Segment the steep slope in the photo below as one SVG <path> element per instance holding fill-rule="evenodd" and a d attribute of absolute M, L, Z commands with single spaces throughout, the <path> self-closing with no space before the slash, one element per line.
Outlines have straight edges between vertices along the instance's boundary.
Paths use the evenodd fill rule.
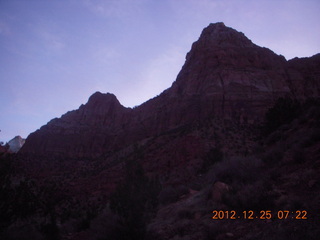
<path fill-rule="evenodd" d="M 235 120 L 243 120 L 245 118 L 251 121 L 259 119 L 267 107 L 277 98 L 281 96 L 291 94 L 291 92 L 286 82 L 285 67 L 286 62 L 284 57 L 276 55 L 268 49 L 259 47 L 253 43 L 241 33 L 227 27 L 222 23 L 219 23 L 210 25 L 204 29 L 198 41 L 193 44 L 191 49 L 186 58 L 186 62 L 178 76 L 177 80 L 173 86 L 174 92 L 183 96 L 195 95 L 206 96 L 207 111 L 210 109 L 214 115 L 216 115 Z"/>
<path fill-rule="evenodd" d="M 195 42 L 186 57 L 186 61 L 171 88 L 165 90 L 162 94 L 134 109 L 122 107 L 114 95 L 97 93 L 91 96 L 87 104 L 83 105 L 77 110 L 69 112 L 58 119 L 54 119 L 37 131 L 29 136 L 21 152 L 36 155 L 57 155 L 75 158 L 84 157 L 98 157 L 120 149 L 147 138 L 157 136 L 170 130 L 211 119 L 233 122 L 239 125 L 255 124 L 261 120 L 265 112 L 279 97 L 286 96 L 305 98 L 311 96 L 319 96 L 319 56 L 308 59 L 294 59 L 288 62 L 281 56 L 277 55 L 270 50 L 253 44 L 244 34 L 226 26 L 222 23 L 211 24 L 204 29 L 198 41 Z"/>

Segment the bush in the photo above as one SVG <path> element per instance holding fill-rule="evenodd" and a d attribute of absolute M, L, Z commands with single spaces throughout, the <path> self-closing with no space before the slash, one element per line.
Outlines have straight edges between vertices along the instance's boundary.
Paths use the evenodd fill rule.
<path fill-rule="evenodd" d="M 294 158 L 294 162 L 300 164 L 304 162 L 305 162 L 305 153 L 303 149 L 296 149 L 293 154 Z"/>
<path fill-rule="evenodd" d="M 159 203 L 163 205 L 166 205 L 177 201 L 179 197 L 178 194 L 175 189 L 171 186 L 165 188 L 160 192 L 159 197 Z"/>
<path fill-rule="evenodd" d="M 93 218 L 89 232 L 93 239 L 105 240 L 110 239 L 123 239 L 125 238 L 121 235 L 124 231 L 123 226 L 121 226 L 120 217 L 109 210 L 111 209 L 106 209 L 104 212 L 94 219 Z"/>
<path fill-rule="evenodd" d="M 235 157 L 230 159 L 220 162 L 222 163 L 217 164 L 213 171 L 214 171 L 216 178 L 217 181 L 226 182 L 224 183 L 230 184 L 236 181 L 237 182 L 241 182 L 245 183 L 254 181 L 259 175 L 261 172 L 261 164 L 262 164 L 261 160 L 253 157 L 242 158 L 240 157 Z"/>
<path fill-rule="evenodd" d="M 205 239 L 208 240 L 216 239 L 217 237 L 217 236 L 226 231 L 225 226 L 226 225 L 222 225 L 214 221 L 211 222 L 211 223 L 204 226 Z"/>
<path fill-rule="evenodd" d="M 281 162 L 281 161 L 283 157 L 283 148 L 282 150 L 281 146 L 278 146 L 265 153 L 262 157 L 263 162 L 269 165 L 271 164 L 272 165 Z"/>
<path fill-rule="evenodd" d="M 189 193 L 189 188 L 184 185 L 180 185 L 176 187 L 170 186 L 169 186 L 165 188 L 160 192 L 158 197 L 159 199 L 159 203 L 163 205 L 165 205 L 178 201 L 180 197 Z"/>
<path fill-rule="evenodd" d="M 160 189 L 160 185 L 158 181 L 154 180 L 149 180 L 145 175 L 142 167 L 137 160 L 137 158 L 126 160 L 125 171 L 125 178 L 123 183 L 119 185 L 110 198 L 110 207 L 112 211 L 120 217 L 123 230 L 122 232 L 123 238 L 127 240 L 144 239 L 146 229 L 146 225 L 155 210 L 158 203 L 157 199 Z"/>
<path fill-rule="evenodd" d="M 223 152 L 219 149 L 221 148 L 214 147 L 216 148 L 212 148 L 206 155 L 203 160 L 203 163 L 201 168 L 201 172 L 203 173 L 207 172 L 210 167 L 214 164 L 222 161 L 224 156 Z"/>
<path fill-rule="evenodd" d="M 277 129 L 284 124 L 288 124 L 289 123 L 295 118 L 298 116 L 301 108 L 301 106 L 299 102 L 290 98 L 279 98 L 276 102 L 274 106 L 267 111 L 265 118 L 265 125 L 264 130 L 266 134 L 269 134 Z"/>
<path fill-rule="evenodd" d="M 262 180 L 249 184 L 238 184 L 234 186 L 232 191 L 224 195 L 224 200 L 225 204 L 235 210 L 248 210 L 248 209 L 257 211 L 261 210 L 270 209 L 274 208 L 277 196 L 272 190 L 272 186 L 270 181 L 266 180 L 267 181 Z"/>
<path fill-rule="evenodd" d="M 180 209 L 178 212 L 178 215 L 179 219 L 192 219 L 194 218 L 194 214 L 192 210 L 189 209 L 191 208 L 182 208 L 184 209 Z"/>

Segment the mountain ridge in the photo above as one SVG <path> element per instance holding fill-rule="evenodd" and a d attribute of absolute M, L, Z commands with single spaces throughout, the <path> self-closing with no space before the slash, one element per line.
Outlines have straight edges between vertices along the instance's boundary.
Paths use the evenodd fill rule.
<path fill-rule="evenodd" d="M 96 92 L 80 107 L 53 120 L 29 136 L 26 143 L 17 155 L 0 155 L 8 158 L 1 169 L 7 170 L 6 162 L 15 164 L 13 183 L 20 179 L 31 179 L 33 182 L 18 185 L 21 194 L 12 187 L 18 194 L 13 206 L 11 198 L 5 199 L 5 209 L 18 209 L 16 216 L 20 216 L 20 209 L 36 206 L 32 216 L 24 221 L 30 226 L 30 219 L 35 220 L 31 230 L 36 228 L 51 239 L 54 232 L 63 239 L 174 239 L 269 239 L 273 237 L 280 239 L 318 239 L 319 234 L 318 219 L 320 197 L 316 194 L 320 188 L 319 171 L 320 163 L 319 98 L 320 72 L 320 54 L 307 58 L 287 60 L 268 49 L 257 46 L 243 34 L 220 23 L 208 25 L 186 56 L 186 61 L 173 84 L 159 95 L 134 108 L 127 108 L 121 105 L 114 94 Z M 305 212 L 308 220 L 297 220 L 297 212 Z M 229 218 L 226 214 L 236 212 L 239 220 Z M 257 218 L 251 221 L 248 215 L 249 209 Z M 283 213 L 288 210 L 292 213 L 286 221 Z M 8 227 L 8 231 L 17 232 Z"/>
<path fill-rule="evenodd" d="M 209 118 L 221 119 L 235 122 L 239 125 L 249 125 L 261 122 L 267 109 L 272 106 L 277 98 L 286 96 L 302 99 L 319 96 L 319 83 L 320 75 L 317 70 L 320 62 L 317 56 L 305 59 L 295 59 L 289 61 L 266 48 L 262 48 L 256 45 L 243 34 L 220 23 L 210 25 L 203 30 L 198 40 L 192 44 L 191 50 L 187 53 L 185 62 L 171 87 L 162 92 L 159 96 L 153 98 L 133 109 L 122 106 L 114 95 L 109 93 L 105 94 L 98 92 L 93 94 L 85 105 L 81 105 L 79 109 L 67 113 L 51 121 L 39 130 L 29 135 L 21 152 L 38 155 L 46 155 L 50 154 L 74 157 L 98 157 L 106 153 L 129 145 L 146 138 L 159 135 L 163 132 Z M 307 62 L 306 67 L 300 66 Z"/>

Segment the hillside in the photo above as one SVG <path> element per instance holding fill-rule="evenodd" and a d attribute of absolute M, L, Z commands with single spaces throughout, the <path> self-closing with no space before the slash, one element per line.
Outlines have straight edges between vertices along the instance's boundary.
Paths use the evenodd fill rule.
<path fill-rule="evenodd" d="M 18 154 L 1 154 L 2 205 L 0 210 L 6 218 L 1 224 L 2 236 L 11 239 L 67 239 L 245 239 L 316 239 L 319 233 L 316 216 L 319 212 L 320 200 L 316 193 L 320 191 L 319 173 L 320 161 L 319 126 L 320 61 L 319 54 L 309 58 L 295 58 L 289 61 L 268 49 L 257 46 L 242 33 L 226 26 L 222 23 L 214 23 L 205 28 L 186 56 L 186 60 L 172 86 L 154 98 L 133 109 L 123 107 L 114 94 L 97 92 L 90 96 L 87 103 L 51 121 L 29 136 Z M 212 219 L 214 210 L 224 211 L 222 219 Z M 290 211 L 289 219 L 279 219 L 279 211 Z M 254 219 L 250 219 L 250 211 L 254 211 Z M 270 220 L 266 211 L 271 211 L 272 216 Z M 230 219 L 234 213 L 237 219 Z"/>

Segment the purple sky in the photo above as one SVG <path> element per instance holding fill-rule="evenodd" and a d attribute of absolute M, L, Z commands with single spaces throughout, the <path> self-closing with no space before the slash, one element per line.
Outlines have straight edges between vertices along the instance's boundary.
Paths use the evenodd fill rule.
<path fill-rule="evenodd" d="M 228 26 L 242 32 L 256 44 L 266 47 L 287 58 L 311 56 L 320 52 L 320 0 L 314 0 L 102 0 L 0 0 L 0 140 L 5 142 L 17 135 L 25 137 L 55 117 L 59 117 L 65 112 L 78 108 L 81 104 L 86 103 L 90 95 L 96 91 L 114 93 L 122 104 L 129 107 L 138 105 L 159 94 L 165 89 L 171 86 L 182 66 L 192 43 L 197 40 L 203 28 L 210 23 L 222 21 Z"/>

